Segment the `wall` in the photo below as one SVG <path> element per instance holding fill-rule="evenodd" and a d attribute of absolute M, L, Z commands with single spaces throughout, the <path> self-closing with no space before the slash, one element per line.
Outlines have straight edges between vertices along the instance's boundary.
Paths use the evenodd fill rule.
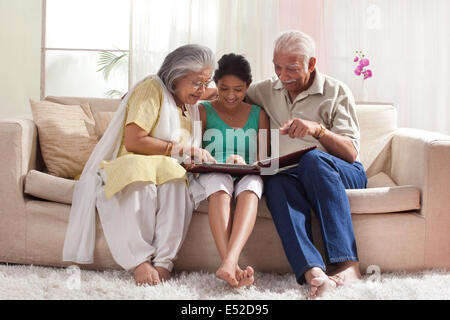
<path fill-rule="evenodd" d="M 40 61 L 41 39 L 42 0 L 0 0 L 0 118 L 11 117 L 21 115 L 31 115 L 28 98 L 32 98 L 38 101 L 40 97 Z"/>

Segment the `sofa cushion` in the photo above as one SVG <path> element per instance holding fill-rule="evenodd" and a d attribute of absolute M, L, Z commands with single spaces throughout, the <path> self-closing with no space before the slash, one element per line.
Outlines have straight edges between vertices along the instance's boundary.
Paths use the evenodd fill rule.
<path fill-rule="evenodd" d="M 352 214 L 391 213 L 420 209 L 420 191 L 417 187 L 411 186 L 398 186 L 384 173 L 380 173 L 368 179 L 368 189 L 362 189 L 346 190 L 349 200 Z M 39 198 L 66 204 L 71 204 L 73 189 L 75 184 L 74 180 L 60 178 L 41 172 L 32 169 L 26 176 L 25 185 L 25 193 L 32 195 Z M 266 204 L 265 199 L 259 203 L 258 217 L 272 218 Z M 208 201 L 201 202 L 196 211 L 200 213 L 208 214 Z"/>
<path fill-rule="evenodd" d="M 368 179 L 368 184 L 366 189 L 350 189 L 346 190 L 349 200 L 352 214 L 392 213 L 420 209 L 420 190 L 414 186 L 398 186 L 384 173 L 382 172 Z M 260 217 L 270 218 L 271 216 L 265 200 L 260 202 L 259 206 L 258 215 Z M 207 214 L 208 210 L 208 201 L 202 201 L 198 207 L 197 211 Z"/>
<path fill-rule="evenodd" d="M 420 189 L 412 185 L 397 186 L 388 175 L 382 172 L 368 179 L 367 189 L 354 189 L 346 190 L 349 200 L 352 214 L 363 214 L 382 213 L 399 212 L 420 209 Z"/>
<path fill-rule="evenodd" d="M 93 98 L 73 97 L 64 97 L 48 96 L 45 100 L 61 104 L 68 105 L 74 105 L 86 103 L 89 103 L 96 124 L 95 126 L 97 135 L 99 140 L 101 138 L 119 105 L 121 101 L 120 99 Z"/>
<path fill-rule="evenodd" d="M 115 113 L 116 112 L 108 111 L 94 111 L 93 114 L 96 123 L 96 127 L 99 140 L 102 137 L 113 117 Z"/>
<path fill-rule="evenodd" d="M 42 157 L 44 161 L 49 173 L 56 176 L 66 178 L 73 178 L 81 173 L 85 164 L 89 157 L 97 142 L 97 134 L 95 128 L 95 121 L 91 112 L 89 104 L 73 105 L 64 105 L 46 101 L 35 101 L 30 99 L 30 102 L 33 119 L 38 129 L 39 139 Z"/>
<path fill-rule="evenodd" d="M 75 180 L 67 179 L 58 177 L 35 170 L 30 170 L 26 176 L 25 181 L 24 192 L 35 197 L 60 203 L 67 204 L 72 204 L 72 198 L 75 182 Z"/>

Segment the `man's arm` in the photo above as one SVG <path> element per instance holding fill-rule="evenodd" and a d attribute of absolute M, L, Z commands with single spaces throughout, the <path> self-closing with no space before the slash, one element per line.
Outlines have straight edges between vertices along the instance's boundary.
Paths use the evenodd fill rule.
<path fill-rule="evenodd" d="M 329 130 L 325 129 L 322 137 L 318 138 L 320 142 L 327 151 L 327 152 L 348 162 L 352 163 L 357 159 L 358 153 L 356 149 L 351 140 L 347 137 L 333 132 Z M 319 126 L 318 130 L 313 136 L 317 138 L 321 130 L 320 124 L 315 124 Z"/>
<path fill-rule="evenodd" d="M 280 127 L 280 134 L 286 134 L 293 138 L 304 138 L 307 134 L 317 138 L 328 153 L 344 160 L 352 164 L 356 160 L 358 153 L 351 140 L 347 137 L 333 132 L 325 128 L 322 133 L 322 127 L 316 122 L 296 118 L 294 118 L 289 120 Z"/>

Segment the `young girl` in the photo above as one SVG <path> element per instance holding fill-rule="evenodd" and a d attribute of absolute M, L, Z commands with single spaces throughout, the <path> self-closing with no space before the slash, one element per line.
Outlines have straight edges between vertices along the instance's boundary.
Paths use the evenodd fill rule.
<path fill-rule="evenodd" d="M 218 63 L 218 68 L 215 72 L 214 78 L 218 91 L 218 96 L 215 100 L 199 104 L 200 117 L 202 124 L 203 148 L 209 149 L 211 135 L 215 137 L 216 148 L 210 154 L 220 163 L 250 164 L 259 159 L 258 154 L 267 156 L 267 149 L 270 145 L 268 137 L 259 142 L 259 131 L 265 129 L 269 138 L 269 120 L 266 113 L 258 106 L 243 102 L 252 79 L 250 66 L 247 60 L 241 55 L 229 54 L 223 56 Z M 210 173 L 200 175 L 199 181 L 204 190 L 203 194 L 209 201 L 208 217 L 213 236 L 220 255 L 223 260 L 215 275 L 233 287 L 250 286 L 254 281 L 254 269 L 249 265 L 243 271 L 238 264 L 239 256 L 254 226 L 257 213 L 258 202 L 263 190 L 263 183 L 261 177 L 257 175 L 247 175 L 239 179 L 234 179 L 231 175 L 220 173 Z M 237 200 L 233 220 L 230 211 L 230 205 L 233 194 Z M 245 143 L 234 143 L 243 136 Z"/>

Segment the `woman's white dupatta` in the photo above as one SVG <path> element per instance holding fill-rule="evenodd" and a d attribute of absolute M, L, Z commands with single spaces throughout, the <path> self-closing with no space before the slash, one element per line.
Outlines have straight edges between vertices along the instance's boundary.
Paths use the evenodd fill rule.
<path fill-rule="evenodd" d="M 101 187 L 102 179 L 99 174 L 100 164 L 102 160 L 114 160 L 117 156 L 122 138 L 127 104 L 133 90 L 141 83 L 151 77 L 159 81 L 164 90 L 164 94 L 158 124 L 154 132 L 154 137 L 168 141 L 178 141 L 180 132 L 180 121 L 177 107 L 172 95 L 156 74 L 142 80 L 133 87 L 123 99 L 103 136 L 94 149 L 82 172 L 80 179 L 76 182 L 73 195 L 68 227 L 66 233 L 63 251 L 63 261 L 70 261 L 82 264 L 92 264 L 95 246 L 96 211 L 97 189 Z M 191 143 L 198 148 L 201 142 L 201 125 L 199 130 L 199 114 L 197 105 L 189 106 L 193 123 L 192 128 Z"/>

